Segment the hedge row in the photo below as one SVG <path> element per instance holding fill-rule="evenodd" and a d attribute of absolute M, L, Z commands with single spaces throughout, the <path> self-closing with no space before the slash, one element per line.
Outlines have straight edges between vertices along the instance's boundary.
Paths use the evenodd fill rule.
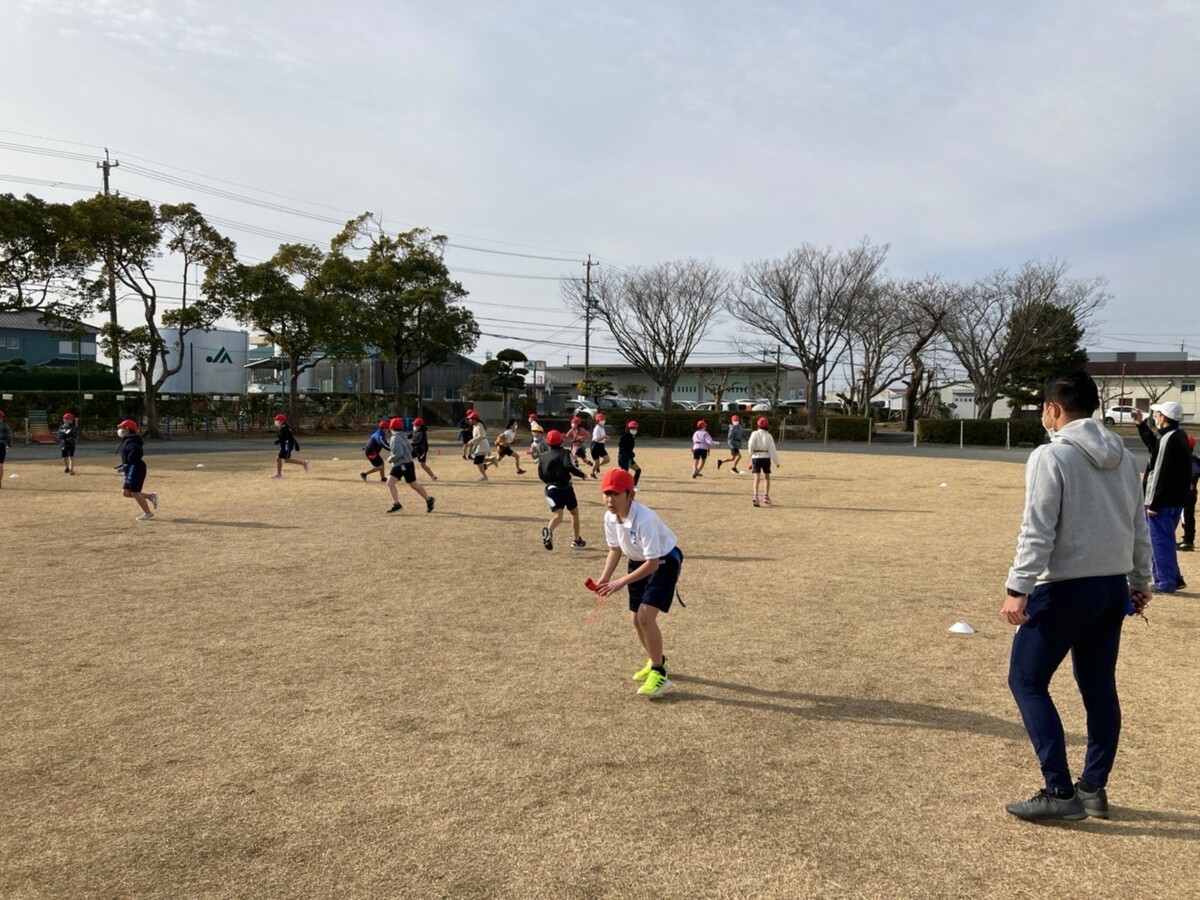
<path fill-rule="evenodd" d="M 1007 442 L 1013 446 L 1024 444 L 1037 445 L 1045 441 L 1045 432 L 1039 420 L 1025 419 L 995 419 L 987 420 L 965 419 L 921 419 L 918 426 L 918 443 L 958 444 L 961 438 L 963 444 L 989 446 L 1005 446 Z"/>

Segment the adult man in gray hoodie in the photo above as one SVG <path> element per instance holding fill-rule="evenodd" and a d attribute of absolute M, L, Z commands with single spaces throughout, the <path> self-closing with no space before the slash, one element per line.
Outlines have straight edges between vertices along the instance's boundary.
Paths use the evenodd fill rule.
<path fill-rule="evenodd" d="M 1015 557 L 1006 582 L 1007 596 L 1001 611 L 1006 621 L 1018 627 L 1012 644 L 1008 682 L 1041 764 L 1046 786 L 1028 801 L 1008 804 L 1005 810 L 1022 819 L 1077 819 L 1108 816 L 1106 785 L 1116 754 L 1122 720 L 1115 676 L 1122 624 L 1129 613 L 1143 611 L 1151 596 L 1150 538 L 1143 509 L 1138 463 L 1121 441 L 1092 416 L 1100 401 L 1096 384 L 1083 372 L 1048 381 L 1041 420 L 1052 440 L 1031 452 L 1026 471 L 1026 503 Z M 1072 784 L 1062 723 L 1048 690 L 1052 676 L 1069 651 L 1073 657 L 1075 677 L 1087 712 L 1088 747 L 1080 780 Z"/>

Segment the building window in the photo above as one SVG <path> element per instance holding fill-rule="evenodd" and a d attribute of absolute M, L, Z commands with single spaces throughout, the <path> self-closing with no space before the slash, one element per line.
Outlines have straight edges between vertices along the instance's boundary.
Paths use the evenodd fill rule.
<path fill-rule="evenodd" d="M 1181 393 L 1191 392 L 1195 392 L 1196 388 L 1195 382 L 1182 382 L 1180 387 Z"/>
<path fill-rule="evenodd" d="M 422 385 L 422 392 L 423 396 L 422 399 L 427 400 L 433 400 L 433 389 L 432 385 Z"/>
<path fill-rule="evenodd" d="M 458 396 L 458 386 L 446 386 L 444 389 L 444 395 L 446 400 L 455 400 Z"/>
<path fill-rule="evenodd" d="M 20 350 L 21 343 L 20 338 L 15 338 L 11 337 L 6 339 L 7 349 Z"/>

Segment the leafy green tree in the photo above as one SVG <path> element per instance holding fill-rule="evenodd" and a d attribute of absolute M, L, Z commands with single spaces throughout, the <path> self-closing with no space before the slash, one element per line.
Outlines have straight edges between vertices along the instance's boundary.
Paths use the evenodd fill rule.
<path fill-rule="evenodd" d="M 519 350 L 507 348 L 500 351 L 483 365 L 482 370 L 488 377 L 493 387 L 499 389 L 503 395 L 503 402 L 506 418 L 509 413 L 509 392 L 523 390 L 525 386 L 525 376 L 529 373 L 525 365 L 528 361 L 527 356 Z"/>
<path fill-rule="evenodd" d="M 621 396 L 626 399 L 634 401 L 639 401 L 643 399 L 647 393 L 647 389 L 644 385 L 634 382 L 630 382 L 621 387 Z"/>
<path fill-rule="evenodd" d="M 0 198 L 0 310 L 38 309 L 42 312 L 44 321 L 51 325 L 67 322 L 77 322 L 92 311 L 98 298 L 98 286 L 86 274 L 87 267 L 96 258 L 87 243 L 80 238 L 78 223 L 71 206 L 64 204 L 51 204 L 31 195 L 20 198 L 4 193 Z"/>
<path fill-rule="evenodd" d="M 1084 370 L 1088 360 L 1086 349 L 1082 345 L 1084 329 L 1079 326 L 1073 309 L 1049 303 L 1035 303 L 1014 313 L 1014 317 L 1024 317 L 1031 320 L 1025 323 L 1017 322 L 1010 325 L 1010 331 L 1031 333 L 1033 345 L 1026 356 L 1015 365 L 1009 375 L 1008 383 L 1002 387 L 1000 392 L 1013 407 L 1041 404 L 1045 382 L 1053 376 Z"/>
<path fill-rule="evenodd" d="M 269 260 L 252 266 L 234 263 L 215 271 L 206 285 L 212 294 L 222 300 L 237 321 L 264 334 L 274 343 L 285 360 L 289 375 L 289 414 L 293 422 L 298 421 L 298 380 L 300 375 L 327 357 L 354 358 L 362 354 L 361 340 L 355 330 L 346 326 L 356 317 L 355 297 L 347 292 L 345 275 L 336 260 L 315 246 L 300 244 L 283 244 Z"/>
<path fill-rule="evenodd" d="M 613 395 L 615 388 L 611 371 L 603 368 L 590 368 L 588 377 L 577 384 L 578 389 L 583 397 L 590 398 L 596 403 L 600 397 Z"/>
<path fill-rule="evenodd" d="M 452 353 L 467 354 L 477 345 L 480 333 L 473 314 L 459 303 L 468 295 L 461 284 L 451 279 L 443 258 L 446 238 L 421 228 L 389 236 L 372 214 L 365 213 L 350 221 L 331 244 L 331 257 L 338 262 L 348 291 L 357 297 L 354 328 L 365 347 L 378 348 L 394 364 L 397 381 L 397 399 L 402 402 L 405 384 L 429 365 L 445 362 Z M 365 258 L 351 258 L 351 251 L 365 252 Z"/>
<path fill-rule="evenodd" d="M 156 206 L 148 202 L 114 195 L 100 195 L 73 205 L 82 240 L 91 259 L 110 253 L 112 279 L 142 302 L 144 324 L 129 329 L 111 322 L 102 329 L 102 340 L 116 364 L 122 351 L 134 359 L 143 379 L 148 435 L 159 436 L 156 396 L 166 380 L 183 368 L 185 338 L 190 331 L 211 328 L 225 311 L 219 298 L 203 295 L 188 299 L 188 282 L 193 266 L 209 270 L 226 264 L 233 257 L 234 243 L 212 228 L 192 203 Z M 182 307 L 160 310 L 159 277 L 155 272 L 158 260 L 168 253 L 175 262 L 181 262 Z M 178 339 L 170 345 L 161 332 L 163 327 L 178 329 Z"/>

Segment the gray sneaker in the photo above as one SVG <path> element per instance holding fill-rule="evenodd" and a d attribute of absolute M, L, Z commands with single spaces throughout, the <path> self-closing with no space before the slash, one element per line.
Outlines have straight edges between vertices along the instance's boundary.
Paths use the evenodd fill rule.
<path fill-rule="evenodd" d="M 1109 819 L 1109 808 L 1105 788 L 1100 788 L 1093 792 L 1084 791 L 1076 781 L 1076 792 L 1082 803 L 1087 816 L 1103 819 Z"/>
<path fill-rule="evenodd" d="M 1068 798 L 1055 797 L 1043 789 L 1027 801 L 1010 803 L 1005 806 L 1007 812 L 1024 820 L 1080 820 L 1086 818 L 1088 814 L 1077 792 Z"/>

